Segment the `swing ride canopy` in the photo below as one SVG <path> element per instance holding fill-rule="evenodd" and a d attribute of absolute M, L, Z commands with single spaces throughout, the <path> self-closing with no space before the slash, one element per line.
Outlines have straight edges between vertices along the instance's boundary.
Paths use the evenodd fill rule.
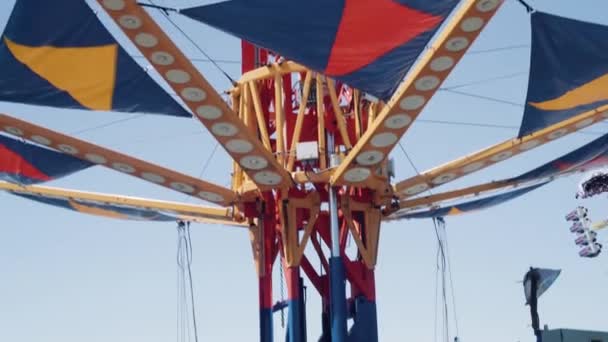
<path fill-rule="evenodd" d="M 500 6 L 500 1 L 346 0 L 232 0 L 210 5 L 181 9 L 177 13 L 277 53 L 285 61 L 267 68 L 276 71 L 287 66 L 301 71 L 311 70 L 358 90 L 384 106 L 359 139 L 346 149 L 338 166 L 327 169 L 329 182 L 336 186 L 348 185 L 379 190 L 376 171 L 471 45 Z M 55 108 L 89 110 L 100 116 L 108 111 L 165 115 L 198 119 L 248 175 L 255 191 L 287 189 L 302 183 L 271 149 L 276 137 L 268 145 L 243 124 L 235 111 L 219 95 L 149 15 L 147 10 L 134 1 L 99 0 L 100 8 L 106 11 L 179 97 L 179 101 L 166 91 L 129 55 L 85 1 L 61 0 L 17 0 L 0 42 L 0 101 Z M 608 163 L 607 135 L 520 176 L 422 197 L 423 192 L 468 175 L 603 120 L 608 106 L 608 56 L 608 27 L 539 12 L 531 13 L 532 47 L 526 102 L 519 136 L 389 185 L 395 203 L 386 209 L 384 220 L 437 217 L 489 208 L 525 194 L 547 184 L 557 178 Z M 0 118 L 0 189 L 28 199 L 84 213 L 122 219 L 162 221 L 185 220 L 245 226 L 235 209 L 249 198 L 239 189 L 231 189 L 208 182 L 2 114 Z M 90 167 L 106 167 L 215 204 L 210 206 L 149 200 L 44 187 L 36 184 L 67 176 Z"/>

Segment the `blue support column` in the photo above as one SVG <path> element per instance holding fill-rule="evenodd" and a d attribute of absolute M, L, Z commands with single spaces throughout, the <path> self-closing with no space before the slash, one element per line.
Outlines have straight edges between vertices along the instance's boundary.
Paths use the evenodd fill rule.
<path fill-rule="evenodd" d="M 273 342 L 273 320 L 272 297 L 272 278 L 271 273 L 259 278 L 259 299 L 260 305 L 259 314 L 260 342 Z"/>
<path fill-rule="evenodd" d="M 371 301 L 362 296 L 360 296 L 355 299 L 354 308 L 354 323 L 349 333 L 349 342 L 378 342 L 377 310 L 375 301 Z"/>
<path fill-rule="evenodd" d="M 299 267 L 291 267 L 286 270 L 285 275 L 288 288 L 288 299 L 287 303 L 288 309 L 288 322 L 286 334 L 286 342 L 306 342 L 305 330 L 305 315 L 304 304 L 302 294 L 302 287 L 299 269 Z"/>
<path fill-rule="evenodd" d="M 347 330 L 347 310 L 345 284 L 345 272 L 342 258 L 340 256 L 336 257 L 332 256 L 329 261 L 330 267 L 330 306 L 331 332 L 332 342 L 346 342 Z"/>

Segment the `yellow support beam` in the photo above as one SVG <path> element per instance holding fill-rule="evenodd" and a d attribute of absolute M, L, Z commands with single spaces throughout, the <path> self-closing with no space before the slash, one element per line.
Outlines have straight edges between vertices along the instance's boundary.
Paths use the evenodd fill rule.
<path fill-rule="evenodd" d="M 230 205 L 238 201 L 237 194 L 229 189 L 142 160 L 78 139 L 5 115 L 0 113 L 0 129 L 21 138 L 31 140 L 33 136 L 43 137 L 49 142 L 48 147 L 58 150 L 75 157 L 152 183 L 202 199 L 223 205 Z"/>
<path fill-rule="evenodd" d="M 282 75 L 290 73 L 296 73 L 309 71 L 306 67 L 294 62 L 290 61 L 285 61 L 281 63 L 274 63 L 267 66 L 261 67 L 248 72 L 242 75 L 240 79 L 239 78 L 239 83 L 247 83 L 253 81 L 257 81 L 274 78 L 278 75 Z"/>
<path fill-rule="evenodd" d="M 327 85 L 329 94 L 339 130 L 344 144 L 349 151 L 352 147 L 348 133 L 344 116 L 344 114 L 340 106 L 338 97 L 335 88 L 335 82 L 332 78 L 327 78 Z"/>
<path fill-rule="evenodd" d="M 272 147 L 270 141 L 263 109 L 261 103 L 260 97 L 256 82 L 252 81 L 247 83 L 252 96 L 255 112 L 257 120 L 257 123 L 262 140 L 265 147 L 268 151 L 272 151 Z"/>
<path fill-rule="evenodd" d="M 370 115 L 371 125 L 338 168 L 331 180 L 332 184 L 364 186 L 373 173 L 374 168 L 386 158 L 448 76 L 475 40 L 503 2 L 502 0 L 465 0 L 450 18 L 446 26 L 430 46 L 422 55 L 420 61 L 415 64 L 390 100 L 373 120 Z"/>
<path fill-rule="evenodd" d="M 287 171 L 293 171 L 296 155 L 296 151 L 297 145 L 299 143 L 303 125 L 304 119 L 305 111 L 307 107 L 307 103 L 310 93 L 313 73 L 309 71 L 306 74 L 303 86 L 303 93 L 298 112 L 295 126 L 294 131 L 292 136 L 292 140 L 289 148 L 290 152 L 288 158 Z"/>
<path fill-rule="evenodd" d="M 553 125 L 521 138 L 514 138 L 442 165 L 400 182 L 396 184 L 395 191 L 403 198 L 412 196 L 437 186 L 442 185 L 459 178 L 508 159 L 516 155 L 523 153 L 577 131 L 608 118 L 608 105 L 604 105 Z"/>
<path fill-rule="evenodd" d="M 118 195 L 97 193 L 43 186 L 33 185 L 26 186 L 0 181 L 0 190 L 49 198 L 57 198 L 85 203 L 89 202 L 97 204 L 124 206 L 139 209 L 165 211 L 176 215 L 180 219 L 196 222 L 205 223 L 215 223 L 243 227 L 248 226 L 238 217 L 234 217 L 232 208 L 223 208 L 209 207 L 191 204 L 147 199 Z"/>

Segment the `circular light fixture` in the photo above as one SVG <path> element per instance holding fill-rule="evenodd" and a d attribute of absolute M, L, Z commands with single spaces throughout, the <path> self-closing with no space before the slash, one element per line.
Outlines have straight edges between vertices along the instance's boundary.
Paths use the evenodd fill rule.
<path fill-rule="evenodd" d="M 370 177 L 371 173 L 370 169 L 365 168 L 355 167 L 346 172 L 343 177 L 347 182 L 354 183 L 362 182 L 363 181 Z"/>
<path fill-rule="evenodd" d="M 264 185 L 276 185 L 280 183 L 282 179 L 282 177 L 278 174 L 274 172 L 270 171 L 261 171 L 254 174 L 253 178 L 255 182 Z"/>
<path fill-rule="evenodd" d="M 420 91 L 429 91 L 434 89 L 439 85 L 440 81 L 438 77 L 430 75 L 426 76 L 424 76 L 418 79 L 415 83 L 415 88 Z"/>
<path fill-rule="evenodd" d="M 500 4 L 500 0 L 481 0 L 477 3 L 476 7 L 478 11 L 483 12 L 489 12 L 495 9 Z"/>
<path fill-rule="evenodd" d="M 494 162 L 498 162 L 503 161 L 509 158 L 513 155 L 513 152 L 511 151 L 503 151 L 491 157 L 490 160 Z"/>
<path fill-rule="evenodd" d="M 425 183 L 421 183 L 419 184 L 418 184 L 406 189 L 406 190 L 402 192 L 405 193 L 407 195 L 415 195 L 427 190 L 428 188 L 429 190 L 429 185 Z"/>
<path fill-rule="evenodd" d="M 107 161 L 108 160 L 104 157 L 103 156 L 91 153 L 87 153 L 86 155 L 85 153 L 85 158 L 89 161 L 96 164 L 105 164 Z"/>
<path fill-rule="evenodd" d="M 132 166 L 125 163 L 116 162 L 112 164 L 112 168 L 113 168 L 118 171 L 126 173 L 133 173 L 135 172 L 135 168 Z"/>
<path fill-rule="evenodd" d="M 260 170 L 266 168 L 268 165 L 268 161 L 264 158 L 260 156 L 246 156 L 240 159 L 240 164 L 243 168 L 253 170 Z"/>
<path fill-rule="evenodd" d="M 216 203 L 219 203 L 224 201 L 224 197 L 215 193 L 210 192 L 206 191 L 200 191 L 198 194 L 199 197 L 205 200 Z"/>
<path fill-rule="evenodd" d="M 103 4 L 105 8 L 116 11 L 124 9 L 125 5 L 124 0 L 103 0 Z"/>
<path fill-rule="evenodd" d="M 16 127 L 9 126 L 5 126 L 7 127 L 4 127 L 4 130 L 9 133 L 13 135 L 20 136 L 21 136 L 25 133 L 22 130 Z"/>
<path fill-rule="evenodd" d="M 210 120 L 214 120 L 218 118 L 222 115 L 222 113 L 220 109 L 214 106 L 206 105 L 202 105 L 204 106 L 199 106 L 196 110 L 196 114 L 200 117 L 204 119 Z"/>
<path fill-rule="evenodd" d="M 420 95 L 412 95 L 405 97 L 400 103 L 400 108 L 404 110 L 414 110 L 418 109 L 424 105 L 426 101 L 425 97 Z"/>
<path fill-rule="evenodd" d="M 182 84 L 186 83 L 190 81 L 191 77 L 188 73 L 182 70 L 178 69 L 173 69 L 168 71 L 167 71 L 165 75 L 168 80 L 173 83 L 178 84 Z"/>
<path fill-rule="evenodd" d="M 468 33 L 471 32 L 477 31 L 482 28 L 484 24 L 484 20 L 482 18 L 476 17 L 470 17 L 462 21 L 461 26 L 460 26 L 463 31 Z"/>
<path fill-rule="evenodd" d="M 446 46 L 445 46 L 447 50 L 453 52 L 457 52 L 462 50 L 466 48 L 469 44 L 469 42 L 467 38 L 463 37 L 453 37 L 447 41 Z"/>
<path fill-rule="evenodd" d="M 131 30 L 140 28 L 142 26 L 142 22 L 141 19 L 133 15 L 124 15 L 120 17 L 118 21 L 121 26 L 127 29 L 131 29 Z"/>
<path fill-rule="evenodd" d="M 175 59 L 170 53 L 163 51 L 157 51 L 152 53 L 150 58 L 153 63 L 159 65 L 163 66 L 167 66 L 173 64 L 175 60 Z"/>
<path fill-rule="evenodd" d="M 435 177 L 432 181 L 433 183 L 437 185 L 443 184 L 452 180 L 456 178 L 456 174 L 452 173 L 448 173 Z"/>
<path fill-rule="evenodd" d="M 462 172 L 466 174 L 466 173 L 470 173 L 478 170 L 482 168 L 485 164 L 484 162 L 480 161 L 478 161 L 465 166 L 462 168 Z"/>
<path fill-rule="evenodd" d="M 188 184 L 187 184 L 180 182 L 171 182 L 170 185 L 171 188 L 178 191 L 191 194 L 192 193 L 195 191 L 194 187 Z"/>
<path fill-rule="evenodd" d="M 161 184 L 165 182 L 165 178 L 164 177 L 154 173 L 148 172 L 143 172 L 141 175 L 142 178 L 146 180 L 154 183 Z"/>
<path fill-rule="evenodd" d="M 371 145 L 375 147 L 381 148 L 390 146 L 396 143 L 398 139 L 397 135 L 396 135 L 392 133 L 381 133 L 372 137 L 371 141 Z"/>
<path fill-rule="evenodd" d="M 225 146 L 227 150 L 233 153 L 241 154 L 248 153 L 253 150 L 253 146 L 249 141 L 240 139 L 234 139 L 229 141 L 228 141 Z"/>
<path fill-rule="evenodd" d="M 43 145 L 47 146 L 51 145 L 51 140 L 45 137 L 38 135 L 34 135 L 30 137 L 30 141 L 31 140 L 41 145 Z"/>
<path fill-rule="evenodd" d="M 410 124 L 412 120 L 410 116 L 404 113 L 400 113 L 402 114 L 397 114 L 390 116 L 386 119 L 384 124 L 386 128 L 395 129 L 400 129 L 405 127 Z"/>
<path fill-rule="evenodd" d="M 431 61 L 430 66 L 431 70 L 432 70 L 436 72 L 442 72 L 447 70 L 453 67 L 455 63 L 454 59 L 452 57 L 446 56 L 441 56 Z"/>
<path fill-rule="evenodd" d="M 233 124 L 226 122 L 221 122 L 213 125 L 211 128 L 212 131 L 215 135 L 225 137 L 234 136 L 238 131 L 238 130 Z"/>
<path fill-rule="evenodd" d="M 58 146 L 57 144 L 57 149 L 67 154 L 73 155 L 79 153 L 79 150 L 76 148 L 70 145 L 64 144 L 59 144 Z"/>
<path fill-rule="evenodd" d="M 181 92 L 181 96 L 186 100 L 192 102 L 200 102 L 206 99 L 206 94 L 202 89 L 194 87 L 186 87 L 188 88 L 184 88 Z"/>
<path fill-rule="evenodd" d="M 136 44 L 142 47 L 149 48 L 156 46 L 158 44 L 158 40 L 154 35 L 147 33 L 139 33 L 135 36 L 135 40 L 134 38 Z"/>
<path fill-rule="evenodd" d="M 357 156 L 356 160 L 358 164 L 367 166 L 374 165 L 382 161 L 384 157 L 384 153 L 377 151 L 369 150 L 371 151 L 366 151 L 361 153 Z"/>

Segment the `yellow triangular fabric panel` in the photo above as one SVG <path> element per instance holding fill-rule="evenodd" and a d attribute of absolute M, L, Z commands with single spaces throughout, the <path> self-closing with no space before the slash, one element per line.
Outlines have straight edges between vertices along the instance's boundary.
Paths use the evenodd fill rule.
<path fill-rule="evenodd" d="M 542 110 L 551 111 L 571 109 L 579 106 L 593 103 L 598 101 L 602 101 L 608 99 L 608 94 L 605 92 L 608 87 L 608 74 L 607 74 L 579 87 L 567 92 L 567 93 L 555 99 L 536 103 L 530 102 L 531 105 Z"/>
<path fill-rule="evenodd" d="M 451 215 L 449 216 L 455 215 L 459 215 L 463 213 L 463 211 L 462 211 L 456 207 L 452 207 L 448 213 L 447 215 Z"/>
<path fill-rule="evenodd" d="M 32 47 L 15 43 L 5 37 L 4 39 L 7 46 L 16 59 L 27 66 L 31 70 L 57 88 L 68 93 L 84 107 L 94 110 L 111 110 L 116 76 L 117 47 L 115 44 L 96 47 L 70 48 L 54 47 L 50 46 Z"/>
<path fill-rule="evenodd" d="M 76 210 L 81 213 L 89 214 L 103 217 L 121 219 L 129 219 L 128 216 L 120 213 L 109 210 L 104 209 L 90 206 L 82 205 L 74 201 L 69 201 L 70 205 Z"/>

